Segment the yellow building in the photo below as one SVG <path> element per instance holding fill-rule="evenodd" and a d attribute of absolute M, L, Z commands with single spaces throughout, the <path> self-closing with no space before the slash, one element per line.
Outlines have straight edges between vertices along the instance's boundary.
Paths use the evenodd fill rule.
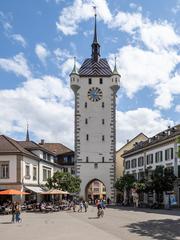
<path fill-rule="evenodd" d="M 127 151 L 134 147 L 134 144 L 139 143 L 139 142 L 144 141 L 148 139 L 148 137 L 142 133 L 139 134 L 131 140 L 127 140 L 127 143 L 116 152 L 116 179 L 122 176 L 123 176 L 124 170 L 122 154 L 126 151 Z"/>
<path fill-rule="evenodd" d="M 91 199 L 92 203 L 94 203 L 96 199 L 105 199 L 106 197 L 106 190 L 105 185 L 101 182 L 97 180 L 95 180 L 89 185 L 88 192 L 88 198 L 89 202 Z"/>

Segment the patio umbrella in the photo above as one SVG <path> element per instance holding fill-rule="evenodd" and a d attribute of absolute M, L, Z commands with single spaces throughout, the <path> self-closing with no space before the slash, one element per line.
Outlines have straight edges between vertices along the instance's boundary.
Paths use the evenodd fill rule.
<path fill-rule="evenodd" d="M 30 194 L 26 192 L 22 192 L 18 190 L 12 189 L 7 189 L 9 190 L 0 191 L 0 195 L 27 195 Z"/>
<path fill-rule="evenodd" d="M 47 195 L 45 194 L 50 195 L 65 195 L 70 194 L 66 191 L 65 191 L 57 189 L 51 189 L 48 191 L 41 194 L 44 194 Z"/>

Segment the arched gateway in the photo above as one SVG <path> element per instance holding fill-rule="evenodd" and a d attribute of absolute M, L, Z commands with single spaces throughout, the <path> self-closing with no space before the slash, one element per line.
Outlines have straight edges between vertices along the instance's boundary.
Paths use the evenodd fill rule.
<path fill-rule="evenodd" d="M 75 95 L 75 157 L 76 175 L 82 179 L 80 196 L 86 199 L 86 189 L 88 184 L 94 179 L 99 179 L 106 187 L 106 193 L 107 197 L 114 201 L 115 194 L 114 191 L 115 169 L 116 133 L 116 94 L 119 88 L 120 76 L 116 68 L 116 63 L 113 71 L 112 71 L 106 59 L 100 57 L 100 46 L 97 39 L 96 26 L 96 14 L 95 16 L 94 38 L 92 45 L 92 51 L 91 58 L 86 59 L 78 71 L 77 71 L 75 63 L 73 70 L 70 75 L 71 87 Z"/>
<path fill-rule="evenodd" d="M 104 183 L 98 179 L 93 179 L 86 185 L 85 192 L 85 196 L 86 196 L 85 200 L 92 203 L 95 203 L 95 200 L 98 199 L 106 199 L 106 188 Z"/>

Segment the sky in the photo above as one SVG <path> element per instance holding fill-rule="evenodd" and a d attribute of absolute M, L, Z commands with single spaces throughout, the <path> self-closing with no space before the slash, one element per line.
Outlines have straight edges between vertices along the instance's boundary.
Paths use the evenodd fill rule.
<path fill-rule="evenodd" d="M 101 48 L 101 56 L 108 59 L 110 65 L 113 69 L 115 55 L 116 56 L 118 70 L 121 75 L 121 87 L 117 95 L 117 149 L 141 132 L 150 137 L 166 128 L 180 123 L 180 0 L 108 0 L 33 0 L 29 1 L 17 0 L 1 0 L 0 5 L 0 133 L 19 140 L 25 139 L 26 127 L 28 122 L 31 140 L 38 141 L 43 138 L 47 142 L 60 142 L 73 149 L 74 145 L 74 96 L 70 87 L 69 74 L 73 67 L 73 58 L 76 57 L 78 68 L 82 64 L 83 60 L 91 56 L 91 46 L 93 34 L 94 15 L 93 8 L 94 4 L 97 9 L 97 19 L 98 37 Z"/>

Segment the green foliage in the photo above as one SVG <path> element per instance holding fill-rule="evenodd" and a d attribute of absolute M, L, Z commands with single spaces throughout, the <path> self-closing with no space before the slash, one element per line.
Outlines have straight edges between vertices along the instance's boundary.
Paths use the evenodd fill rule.
<path fill-rule="evenodd" d="M 70 173 L 66 172 L 67 173 L 56 171 L 53 176 L 47 180 L 47 182 L 46 186 L 50 189 L 60 189 L 64 191 L 68 191 L 70 193 L 76 193 L 80 191 L 80 185 L 81 181 L 79 177 L 71 175 Z"/>
<path fill-rule="evenodd" d="M 145 181 L 141 180 L 143 181 L 138 181 L 133 184 L 133 188 L 136 189 L 137 193 L 144 192 L 145 192 L 146 188 L 146 186 Z"/>
<path fill-rule="evenodd" d="M 125 175 L 124 176 L 117 179 L 114 186 L 117 190 L 122 191 L 125 189 L 128 191 L 132 188 L 136 180 L 134 176 L 132 175 L 127 174 Z"/>

